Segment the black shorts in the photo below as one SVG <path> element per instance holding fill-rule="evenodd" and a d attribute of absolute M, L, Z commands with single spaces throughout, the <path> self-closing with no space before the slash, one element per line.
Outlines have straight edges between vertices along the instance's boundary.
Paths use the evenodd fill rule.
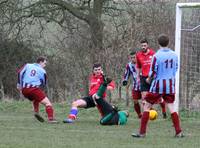
<path fill-rule="evenodd" d="M 111 119 L 105 123 L 102 123 L 100 122 L 101 125 L 118 125 L 119 123 L 119 116 L 118 112 L 115 112 L 115 113 Z"/>
<path fill-rule="evenodd" d="M 151 85 L 146 82 L 147 77 L 143 76 L 140 76 L 140 83 L 141 89 L 140 87 L 142 93 L 144 91 L 149 91 Z"/>
<path fill-rule="evenodd" d="M 93 96 L 88 96 L 81 99 L 87 102 L 85 103 L 87 104 L 85 108 L 89 108 L 94 107 L 96 106 L 94 101 L 92 97 Z"/>

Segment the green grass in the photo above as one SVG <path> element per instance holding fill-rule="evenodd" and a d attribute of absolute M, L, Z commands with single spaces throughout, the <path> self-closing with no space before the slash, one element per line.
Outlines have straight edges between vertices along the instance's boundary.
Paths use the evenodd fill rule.
<path fill-rule="evenodd" d="M 182 119 L 182 126 L 184 130 L 186 137 L 179 139 L 173 138 L 174 130 L 170 119 L 164 120 L 160 117 L 155 121 L 150 121 L 148 131 L 147 137 L 143 139 L 135 139 L 131 137 L 131 132 L 136 132 L 139 126 L 139 120 L 135 117 L 135 113 L 131 112 L 129 120 L 126 126 L 103 126 L 99 125 L 99 116 L 96 109 L 81 109 L 79 113 L 79 117 L 76 123 L 72 124 L 63 124 L 62 121 L 66 114 L 69 110 L 69 106 L 62 104 L 54 104 L 55 109 L 57 118 L 61 123 L 56 125 L 52 125 L 45 123 L 40 123 L 33 118 L 31 110 L 31 103 L 27 101 L 23 101 L 17 102 L 13 102 L 0 102 L 0 148 L 134 148 L 198 148 L 200 144 L 200 120 L 199 116 L 195 116 L 195 118 L 185 118 L 183 114 Z M 43 116 L 45 116 L 44 109 L 45 108 L 41 107 L 41 111 Z"/>

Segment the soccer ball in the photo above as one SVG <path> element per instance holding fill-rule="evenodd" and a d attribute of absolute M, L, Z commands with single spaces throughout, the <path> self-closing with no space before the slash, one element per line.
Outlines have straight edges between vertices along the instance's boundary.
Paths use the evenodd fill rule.
<path fill-rule="evenodd" d="M 149 111 L 149 118 L 150 120 L 154 120 L 157 119 L 158 115 L 157 111 L 153 109 Z"/>

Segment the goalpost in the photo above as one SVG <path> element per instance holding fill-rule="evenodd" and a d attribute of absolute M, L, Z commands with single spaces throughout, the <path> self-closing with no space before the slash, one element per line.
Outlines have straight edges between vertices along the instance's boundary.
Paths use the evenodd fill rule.
<path fill-rule="evenodd" d="M 176 92 L 175 101 L 176 111 L 180 110 L 179 109 L 179 105 L 183 108 L 188 110 L 195 109 L 200 109 L 200 3 L 177 3 L 176 6 L 176 21 L 175 44 L 175 51 L 177 54 L 179 58 L 179 67 L 176 78 Z"/>

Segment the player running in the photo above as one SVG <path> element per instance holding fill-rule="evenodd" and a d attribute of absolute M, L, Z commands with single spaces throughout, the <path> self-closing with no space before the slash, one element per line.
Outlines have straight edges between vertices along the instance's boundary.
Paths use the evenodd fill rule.
<path fill-rule="evenodd" d="M 28 63 L 23 66 L 18 72 L 18 80 L 17 89 L 21 91 L 25 98 L 27 98 L 31 101 L 32 101 L 34 113 L 35 118 L 41 122 L 44 122 L 44 120 L 39 114 L 39 105 L 40 103 L 44 105 L 46 109 L 46 111 L 48 118 L 48 123 L 57 123 L 59 122 L 55 120 L 54 115 L 54 111 L 51 103 L 42 89 L 46 84 L 47 80 L 47 77 L 46 72 L 44 68 L 46 66 L 47 60 L 45 57 L 39 57 L 36 63 L 31 63 L 33 64 Z"/>

